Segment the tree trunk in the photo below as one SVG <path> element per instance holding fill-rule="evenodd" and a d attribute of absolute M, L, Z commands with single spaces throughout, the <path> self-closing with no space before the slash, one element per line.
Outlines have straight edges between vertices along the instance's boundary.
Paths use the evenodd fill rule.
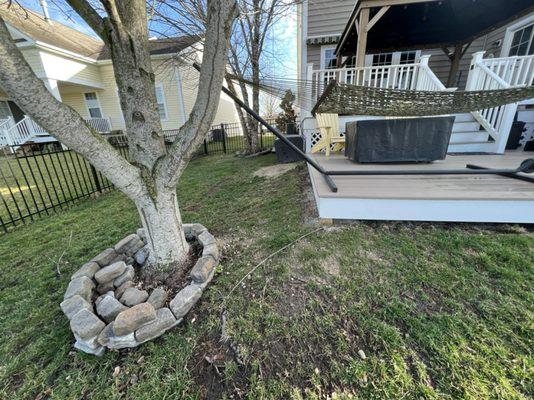
<path fill-rule="evenodd" d="M 149 245 L 150 251 L 146 268 L 146 273 L 152 276 L 164 275 L 175 270 L 180 266 L 184 265 L 188 255 L 189 249 L 189 245 L 185 239 L 180 212 L 178 206 L 175 190 L 165 189 L 158 192 L 154 199 L 144 197 L 135 202 L 144 228 L 147 236 L 147 244 Z"/>

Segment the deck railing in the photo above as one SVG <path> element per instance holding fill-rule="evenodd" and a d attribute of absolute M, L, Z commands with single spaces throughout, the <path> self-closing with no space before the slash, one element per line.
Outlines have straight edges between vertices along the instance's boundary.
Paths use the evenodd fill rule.
<path fill-rule="evenodd" d="M 418 63 L 363 67 L 328 69 L 314 69 L 312 64 L 308 64 L 308 85 L 311 85 L 311 102 L 317 101 L 330 81 L 335 80 L 341 83 L 346 83 L 355 85 L 382 88 L 408 90 L 424 90 L 429 91 L 456 90 L 454 89 L 447 89 L 431 70 L 428 66 L 429 55 L 421 57 Z"/>
<path fill-rule="evenodd" d="M 484 59 L 480 58 L 478 62 L 481 66 L 487 67 L 492 72 L 502 79 L 511 86 L 517 86 L 530 85 L 534 84 L 534 55 L 527 56 L 519 56 Z"/>
<path fill-rule="evenodd" d="M 534 67 L 532 60 L 534 56 L 520 57 L 513 57 L 494 59 L 483 59 L 484 52 L 478 52 L 473 55 L 471 63 L 469 75 L 467 80 L 466 89 L 471 91 L 480 90 L 488 90 L 505 89 L 516 86 L 520 86 L 532 83 L 533 78 L 531 69 Z M 499 154 L 504 152 L 509 134 L 517 108 L 517 103 L 514 103 L 487 109 L 479 110 L 471 113 L 480 124 L 494 140 L 494 151 Z M 531 71 L 529 76 L 524 71 Z"/>
<path fill-rule="evenodd" d="M 86 122 L 99 133 L 107 133 L 111 132 L 112 128 L 111 121 L 109 117 L 105 117 L 101 118 L 91 118 L 85 119 Z"/>
<path fill-rule="evenodd" d="M 35 137 L 42 136 L 49 136 L 48 132 L 40 126 L 27 115 L 23 119 L 15 123 L 12 118 L 0 121 L 0 145 L 3 146 L 5 145 L 14 146 L 25 143 Z M 112 129 L 111 119 L 108 116 L 103 118 L 89 118 L 84 120 L 99 133 L 109 133 Z"/>

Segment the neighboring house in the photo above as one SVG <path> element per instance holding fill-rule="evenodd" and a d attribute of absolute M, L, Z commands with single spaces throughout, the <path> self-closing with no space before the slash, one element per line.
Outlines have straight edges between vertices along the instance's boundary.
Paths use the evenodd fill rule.
<path fill-rule="evenodd" d="M 489 65 L 491 59 L 509 57 L 509 61 L 503 59 L 500 64 L 509 63 L 505 66 L 496 66 L 491 68 L 523 68 L 531 81 L 534 74 L 534 63 L 531 58 L 522 60 L 518 56 L 534 56 L 534 11 L 503 25 L 487 31 L 472 40 L 469 46 L 463 46 L 464 53 L 458 64 L 457 72 L 449 76 L 453 48 L 425 48 L 396 51 L 366 52 L 363 67 L 374 68 L 368 79 L 356 84 L 377 85 L 377 78 L 389 76 L 382 68 L 394 68 L 393 74 L 404 66 L 403 74 L 411 79 L 398 79 L 396 88 L 423 89 L 416 86 L 419 66 L 422 60 L 428 66 L 432 75 L 430 79 L 437 77 L 440 81 L 430 90 L 439 90 L 438 86 L 455 87 L 461 90 L 465 89 L 471 65 L 475 54 L 478 60 Z M 334 53 L 343 35 L 352 26 L 358 24 L 355 19 L 357 7 L 364 3 L 372 5 L 376 4 L 375 10 L 389 3 L 385 1 L 367 1 L 345 0 L 303 0 L 298 7 L 298 71 L 300 79 L 314 80 L 315 84 L 323 85 L 331 79 L 346 79 L 348 83 L 353 83 L 356 75 L 356 56 L 340 58 Z M 502 144 L 495 149 L 485 144 L 475 117 L 463 116 L 464 127 L 457 126 L 456 131 L 463 133 L 452 140 L 451 151 L 501 151 Z M 534 98 L 520 104 L 517 110 L 518 119 L 527 122 L 527 137 L 534 137 Z M 403 31 L 403 26 L 389 26 L 390 31 Z M 402 87 L 401 82 L 412 82 L 414 87 Z M 319 89 L 315 95 L 321 94 Z M 480 7 L 485 6 L 480 1 Z M 530 67 L 525 69 L 528 62 Z M 469 126 L 473 127 L 464 131 Z"/>
<path fill-rule="evenodd" d="M 74 109 L 96 129 L 102 133 L 124 129 L 125 125 L 122 115 L 111 61 L 107 49 L 101 41 L 62 24 L 33 11 L 22 8 L 13 2 L 9 9 L 6 4 L 0 5 L 0 13 L 17 45 L 36 74 L 41 79 L 54 96 Z M 186 120 L 194 104 L 198 82 L 198 73 L 192 68 L 177 62 L 174 56 L 181 53 L 200 53 L 199 45 L 196 38 L 184 36 L 176 38 L 162 39 L 150 39 L 149 44 L 156 84 L 156 93 L 163 130 L 170 131 L 178 129 Z M 1 132 L 7 132 L 11 142 L 48 140 L 46 133 L 29 118 L 25 116 L 23 111 L 0 90 L 0 141 L 5 145 L 8 138 Z M 222 94 L 214 124 L 239 122 L 234 105 L 228 96 Z"/>

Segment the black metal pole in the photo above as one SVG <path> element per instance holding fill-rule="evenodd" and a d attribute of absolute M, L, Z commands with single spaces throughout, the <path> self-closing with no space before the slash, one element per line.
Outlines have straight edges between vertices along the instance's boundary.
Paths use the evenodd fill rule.
<path fill-rule="evenodd" d="M 226 137 L 225 128 L 224 123 L 221 123 L 222 138 L 223 142 L 223 153 L 227 154 Z"/>

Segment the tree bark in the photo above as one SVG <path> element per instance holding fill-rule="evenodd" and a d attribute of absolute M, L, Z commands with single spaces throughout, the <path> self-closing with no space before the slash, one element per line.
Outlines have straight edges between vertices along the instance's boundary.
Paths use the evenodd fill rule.
<path fill-rule="evenodd" d="M 147 242 L 151 249 L 148 260 L 148 265 L 146 273 L 150 275 L 157 275 L 164 274 L 174 269 L 186 261 L 189 250 L 189 245 L 186 240 L 182 227 L 182 221 L 177 201 L 175 190 L 160 190 L 154 199 L 147 197 L 139 198 L 135 203 L 147 236 Z"/>

